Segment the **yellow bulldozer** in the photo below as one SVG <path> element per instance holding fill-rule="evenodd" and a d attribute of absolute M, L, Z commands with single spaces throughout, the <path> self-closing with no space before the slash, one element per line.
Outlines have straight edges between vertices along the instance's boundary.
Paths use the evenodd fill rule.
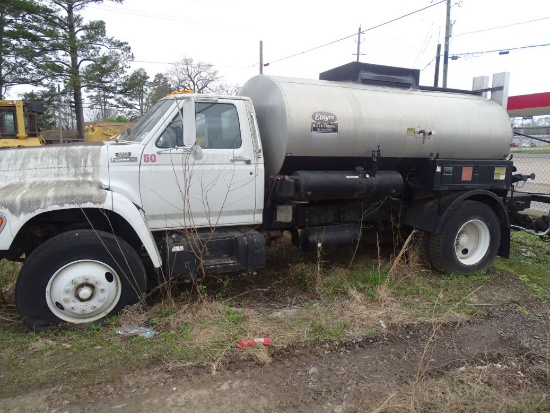
<path fill-rule="evenodd" d="M 0 100 L 0 148 L 36 146 L 44 145 L 45 141 L 41 135 L 38 126 L 38 116 L 44 112 L 44 105 L 40 102 L 24 102 L 20 100 Z"/>
<path fill-rule="evenodd" d="M 85 142 L 94 142 L 103 141 L 107 140 L 112 139 L 124 132 L 134 124 L 132 123 L 102 122 L 104 123 L 93 123 L 86 125 L 84 137 Z"/>

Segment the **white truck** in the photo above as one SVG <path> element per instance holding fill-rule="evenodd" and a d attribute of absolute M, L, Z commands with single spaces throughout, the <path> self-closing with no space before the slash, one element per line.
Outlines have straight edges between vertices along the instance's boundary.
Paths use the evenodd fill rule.
<path fill-rule="evenodd" d="M 427 254 L 432 265 L 441 271 L 468 274 L 487 269 L 497 254 L 508 256 L 511 221 L 531 202 L 529 195 L 516 196 L 512 191 L 514 182 L 528 179 L 526 175 L 513 174 L 513 163 L 507 158 L 513 131 L 505 109 L 477 92 L 442 91 L 419 86 L 417 71 L 354 63 L 322 73 L 323 81 L 257 76 L 248 81 L 236 97 L 176 93 L 161 100 L 128 132 L 113 141 L 89 145 L 61 145 L 0 151 L 0 257 L 24 262 L 15 289 L 17 307 L 26 325 L 37 331 L 61 324 L 69 328 L 98 323 L 139 300 L 151 284 L 166 277 L 196 277 L 203 274 L 251 270 L 265 265 L 266 240 L 273 231 L 290 231 L 296 245 L 306 250 L 344 246 L 359 242 L 366 231 L 382 231 L 397 225 L 404 230 L 420 229 L 427 235 Z M 548 216 L 536 221 L 522 217 L 521 228 L 540 236 L 548 235 Z"/>

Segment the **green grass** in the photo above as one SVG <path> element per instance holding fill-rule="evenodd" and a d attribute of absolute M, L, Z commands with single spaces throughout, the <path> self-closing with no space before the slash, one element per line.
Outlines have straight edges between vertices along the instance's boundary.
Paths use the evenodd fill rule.
<path fill-rule="evenodd" d="M 311 325 L 311 329 L 308 336 L 308 339 L 340 339 L 340 340 L 345 338 L 345 329 L 348 323 L 341 322 L 333 323 L 333 324 L 322 322 L 315 322 Z"/>
<path fill-rule="evenodd" d="M 550 295 L 550 242 L 543 242 L 536 237 L 523 232 L 512 232 L 512 247 L 511 254 L 509 259 L 497 259 L 494 265 L 495 269 L 512 275 L 525 285 L 533 294 L 539 298 L 548 298 Z"/>
<path fill-rule="evenodd" d="M 530 147 L 527 147 L 523 148 L 512 148 L 510 152 L 510 153 L 525 154 L 550 154 L 550 147 L 544 147 L 540 148 L 536 147 L 532 148 Z"/>
<path fill-rule="evenodd" d="M 71 384 L 80 386 L 87 384 L 100 382 L 108 378 L 108 370 L 114 366 L 120 365 L 117 360 L 123 359 L 125 368 L 130 369 L 141 364 L 133 354 L 137 349 L 130 349 L 127 343 L 117 338 L 109 328 L 103 328 L 97 331 L 76 331 L 48 332 L 40 334 L 26 333 L 4 333 L 0 335 L 0 346 L 3 350 L 0 357 L 5 383 L 0 392 L 0 396 L 6 397 L 17 388 L 32 388 L 49 386 L 53 382 L 59 381 L 61 376 Z"/>
<path fill-rule="evenodd" d="M 428 316 L 442 317 L 450 311 L 468 316 L 483 314 L 483 306 L 488 303 L 484 296 L 484 289 L 491 286 L 491 277 L 483 274 L 471 277 L 453 276 L 448 276 L 436 274 L 431 274 L 420 277 L 415 277 L 400 285 L 396 292 L 403 305 L 419 317 L 424 318 Z"/>

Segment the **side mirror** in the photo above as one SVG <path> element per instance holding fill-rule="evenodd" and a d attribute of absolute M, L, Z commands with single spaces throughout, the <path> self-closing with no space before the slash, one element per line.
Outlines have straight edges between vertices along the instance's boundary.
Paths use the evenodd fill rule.
<path fill-rule="evenodd" d="M 183 131 L 184 143 L 183 141 L 185 147 L 191 147 L 196 146 L 196 131 L 195 108 L 195 103 L 193 99 L 185 99 L 183 102 Z"/>
<path fill-rule="evenodd" d="M 203 152 L 201 147 L 200 145 L 194 144 L 192 147 L 191 151 L 191 155 L 197 160 L 201 160 L 203 156 Z"/>

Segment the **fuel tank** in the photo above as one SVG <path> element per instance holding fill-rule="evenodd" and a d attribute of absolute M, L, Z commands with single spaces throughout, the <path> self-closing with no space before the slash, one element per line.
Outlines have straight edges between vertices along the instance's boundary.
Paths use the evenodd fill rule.
<path fill-rule="evenodd" d="M 504 159 L 508 154 L 513 133 L 508 115 L 504 108 L 491 100 L 472 94 L 370 85 L 349 82 L 310 80 L 259 75 L 248 80 L 241 89 L 240 95 L 250 97 L 254 104 L 264 150 L 266 177 L 278 174 L 290 174 L 297 170 L 345 170 L 359 167 L 370 168 L 377 157 L 379 169 L 395 169 L 405 172 L 411 163 L 434 157 L 454 159 Z"/>

